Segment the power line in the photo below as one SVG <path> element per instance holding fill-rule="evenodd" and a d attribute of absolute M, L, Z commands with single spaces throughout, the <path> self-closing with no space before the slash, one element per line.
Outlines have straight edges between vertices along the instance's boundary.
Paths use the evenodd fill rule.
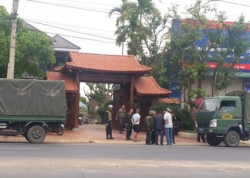
<path fill-rule="evenodd" d="M 90 4 L 102 5 L 107 6 L 116 6 L 112 4 L 106 4 L 98 3 L 90 2 L 82 1 L 70 0 L 70 2 L 73 2 L 87 4 L 85 3 Z M 64 1 L 69 2 L 69 0 L 58 0 L 60 1 Z"/>
<path fill-rule="evenodd" d="M 62 4 L 52 3 L 45 2 L 33 0 L 25 0 L 28 1 L 38 3 L 50 5 L 63 7 L 76 9 L 90 11 L 104 13 L 110 13 L 107 11 L 98 10 L 85 8 L 82 7 L 70 6 Z M 114 13 L 117 14 L 119 13 Z"/>
<path fill-rule="evenodd" d="M 90 33 L 85 33 L 77 31 L 64 28 L 56 26 L 46 24 L 38 22 L 27 20 L 26 21 L 42 25 L 51 27 L 63 30 L 72 32 L 82 34 L 91 36 L 96 37 L 97 37 L 110 40 L 114 40 L 116 39 L 101 36 L 97 35 L 89 34 Z"/>
<path fill-rule="evenodd" d="M 29 29 L 31 31 L 35 31 L 41 33 L 45 33 L 57 35 L 69 37 L 74 38 L 86 40 L 90 41 L 103 42 L 104 43 L 115 44 L 115 42 L 111 42 L 99 40 L 94 39 L 86 38 L 75 36 L 70 35 L 62 34 L 51 32 L 41 31 L 37 30 Z"/>
<path fill-rule="evenodd" d="M 221 2 L 225 2 L 225 3 L 237 5 L 246 7 L 250 7 L 250 5 L 243 4 L 237 3 L 232 2 L 223 0 L 214 0 L 212 1 Z"/>
<path fill-rule="evenodd" d="M 39 22 L 51 24 L 61 25 L 64 26 L 73 27 L 85 29 L 93 30 L 106 32 L 110 32 L 114 33 L 114 31 L 105 30 L 90 28 L 89 27 L 77 26 L 72 25 L 57 23 L 53 22 L 43 21 L 31 19 L 24 19 L 22 20 L 28 21 Z"/>

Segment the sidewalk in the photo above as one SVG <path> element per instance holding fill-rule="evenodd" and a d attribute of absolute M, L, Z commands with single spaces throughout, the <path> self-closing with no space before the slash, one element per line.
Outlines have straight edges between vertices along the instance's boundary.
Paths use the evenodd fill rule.
<path fill-rule="evenodd" d="M 125 140 L 125 135 L 126 131 L 121 134 L 119 134 L 118 130 L 113 130 L 113 134 L 114 140 L 106 140 L 105 125 L 93 124 L 85 124 L 81 126 L 80 125 L 78 131 L 74 131 L 66 130 L 64 134 L 61 136 L 56 135 L 58 134 L 52 133 L 48 133 L 44 142 L 47 143 L 98 143 L 119 144 L 145 144 L 146 133 L 141 131 L 138 135 L 138 140 L 140 140 L 140 142 L 136 142 L 130 141 Z M 179 145 L 208 145 L 201 143 L 197 143 L 195 139 L 193 139 L 183 138 L 176 136 L 176 144 Z M 25 138 L 21 136 L 0 136 L 0 142 L 27 142 Z M 166 141 L 164 136 L 164 144 L 166 144 Z M 132 136 L 133 138 L 133 133 Z"/>

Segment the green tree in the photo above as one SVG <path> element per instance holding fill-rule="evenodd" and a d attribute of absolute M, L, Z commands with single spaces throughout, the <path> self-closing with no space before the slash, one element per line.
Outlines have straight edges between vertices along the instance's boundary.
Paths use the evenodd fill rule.
<path fill-rule="evenodd" d="M 80 96 L 80 101 L 85 104 L 87 104 L 87 102 L 86 97 L 84 97 Z"/>
<path fill-rule="evenodd" d="M 182 28 L 180 29 L 189 34 L 187 37 L 193 39 L 187 43 L 191 42 L 190 46 L 195 54 L 197 55 L 195 59 L 197 67 L 197 73 L 198 87 L 202 89 L 201 82 L 205 78 L 210 78 L 212 72 L 211 86 L 212 90 L 211 96 L 216 96 L 219 90 L 221 90 L 231 85 L 235 78 L 236 78 L 235 74 L 239 72 L 239 70 L 235 69 L 236 64 L 244 61 L 250 56 L 245 54 L 250 48 L 250 43 L 249 36 L 245 36 L 249 25 L 245 22 L 245 18 L 242 14 L 233 24 L 229 24 L 225 22 L 226 18 L 226 14 L 223 12 L 218 13 L 215 7 L 209 4 L 214 0 L 197 0 L 196 3 L 189 8 L 187 10 L 188 17 L 183 21 L 181 23 Z M 206 65 L 207 62 L 215 62 L 216 64 L 214 70 L 208 70 L 208 67 Z M 213 13 L 215 21 L 211 21 L 207 16 L 207 12 Z M 201 41 L 203 36 L 207 38 L 207 42 L 205 43 Z M 196 45 L 195 42 L 202 43 L 202 47 L 201 48 Z M 225 64 L 225 61 L 229 61 L 230 65 Z"/>
<path fill-rule="evenodd" d="M 196 42 L 202 39 L 202 34 L 203 26 L 202 21 L 206 21 L 205 18 L 206 12 L 210 11 L 214 11 L 214 8 L 211 8 L 208 1 L 203 4 L 199 0 L 188 9 L 187 10 L 187 18 L 184 20 L 180 20 L 180 15 L 178 14 L 178 10 L 177 6 L 173 6 L 171 10 L 173 13 L 172 18 L 173 16 L 172 34 L 168 52 L 170 53 L 173 70 L 173 76 L 180 84 L 183 95 L 184 102 L 188 107 L 194 123 L 195 118 L 194 113 L 194 98 L 203 98 L 206 92 L 202 91 L 201 81 L 205 79 L 208 75 L 209 69 L 206 65 L 206 60 L 209 54 L 202 51 L 204 50 L 199 50 L 198 45 L 197 47 Z M 178 26 L 175 25 L 178 24 Z"/>
<path fill-rule="evenodd" d="M 53 40 L 49 38 L 46 34 L 36 31 L 29 30 L 23 23 L 21 19 L 18 19 L 17 24 L 17 34 L 16 45 L 15 68 L 15 78 L 19 78 L 25 73 L 35 76 L 40 77 L 44 77 L 44 72 L 38 69 L 38 62 L 46 65 L 47 64 L 55 63 L 54 52 L 51 47 L 53 44 Z M 0 44 L 1 48 L 0 53 L 0 77 L 5 78 L 7 74 L 7 70 L 9 55 L 10 38 L 11 30 L 11 16 L 6 10 L 3 6 L 0 6 Z"/>
<path fill-rule="evenodd" d="M 120 45 L 126 41 L 128 46 L 128 54 L 134 55 L 138 57 L 141 64 L 152 67 L 153 69 L 152 74 L 160 85 L 162 85 L 167 82 L 166 72 L 166 68 L 162 67 L 165 63 L 165 55 L 164 50 L 166 37 L 168 32 L 167 24 L 169 16 L 167 15 L 163 17 L 155 6 L 152 0 L 137 0 L 137 2 L 132 2 L 127 0 L 123 0 L 121 6 L 115 8 L 110 11 L 110 16 L 115 12 L 121 13 L 117 20 L 116 25 L 117 29 L 115 33 L 117 35 L 116 44 L 120 46 Z"/>

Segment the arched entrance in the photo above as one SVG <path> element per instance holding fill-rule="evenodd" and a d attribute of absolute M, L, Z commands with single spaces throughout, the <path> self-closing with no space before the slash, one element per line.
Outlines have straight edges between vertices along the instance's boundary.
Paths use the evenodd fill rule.
<path fill-rule="evenodd" d="M 168 97 L 171 91 L 161 88 L 156 82 L 153 77 L 147 77 L 144 75 L 150 73 L 152 69 L 148 67 L 139 64 L 135 57 L 130 55 L 126 56 L 122 55 L 114 55 L 92 54 L 86 53 L 70 52 L 68 57 L 64 66 L 58 67 L 55 68 L 55 72 L 47 72 L 46 75 L 48 80 L 65 80 L 68 103 L 70 110 L 67 115 L 67 126 L 74 129 L 78 128 L 79 100 L 80 93 L 79 95 L 80 82 L 105 83 L 120 84 L 120 89 L 115 91 L 113 99 L 114 111 L 113 119 L 115 119 L 116 112 L 122 104 L 125 104 L 126 108 L 134 108 L 136 103 L 141 110 L 140 113 L 143 119 L 146 115 L 150 106 L 160 98 Z M 114 129 L 118 125 L 117 121 L 114 121 Z M 141 129 L 144 129 L 144 124 L 142 121 Z"/>

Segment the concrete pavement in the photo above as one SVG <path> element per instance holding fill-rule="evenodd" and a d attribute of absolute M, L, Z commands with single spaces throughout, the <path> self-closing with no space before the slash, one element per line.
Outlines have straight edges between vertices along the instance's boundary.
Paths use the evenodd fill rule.
<path fill-rule="evenodd" d="M 138 139 L 141 141 L 139 142 L 127 141 L 125 140 L 125 136 L 126 130 L 123 134 L 119 134 L 118 130 L 113 130 L 113 134 L 114 140 L 106 140 L 105 129 L 105 125 L 93 124 L 85 124 L 81 126 L 80 125 L 78 131 L 74 131 L 66 130 L 64 134 L 61 136 L 59 136 L 55 133 L 48 133 L 44 142 L 47 143 L 98 143 L 119 144 L 145 144 L 146 133 L 141 131 L 138 135 Z M 207 143 L 197 143 L 195 138 L 185 138 L 178 136 L 176 136 L 176 144 L 179 145 L 191 145 L 195 146 L 202 145 L 207 145 Z M 0 142 L 27 142 L 25 138 L 22 136 L 0 136 Z M 250 142 L 240 142 L 243 144 L 250 144 Z M 166 138 L 164 135 L 164 144 L 166 144 Z M 131 137 L 132 138 L 133 136 L 133 132 Z"/>
<path fill-rule="evenodd" d="M 78 131 L 74 131 L 66 130 L 64 134 L 62 136 L 58 136 L 56 133 L 48 133 L 44 142 L 47 143 L 99 143 L 120 144 L 145 144 L 146 133 L 145 132 L 141 132 L 138 134 L 138 138 L 141 142 L 126 141 L 125 139 L 125 135 L 126 131 L 121 134 L 119 134 L 118 130 L 113 130 L 113 134 L 114 140 L 106 140 L 105 127 L 105 125 L 93 124 L 85 124 L 81 126 L 80 125 Z M 0 136 L 0 142 L 27 142 L 25 138 L 21 136 Z M 183 138 L 176 136 L 176 143 L 179 145 L 185 145 L 189 144 L 202 145 L 202 143 L 198 143 L 193 139 Z M 164 144 L 166 143 L 165 136 L 164 138 Z M 133 136 L 133 132 L 131 137 L 132 138 Z"/>
<path fill-rule="evenodd" d="M 124 178 L 132 177 L 145 178 L 164 178 L 168 177 L 175 178 L 201 178 L 209 178 L 213 177 L 220 178 L 233 178 L 237 177 L 244 178 L 250 176 L 248 165 L 249 163 L 249 146 L 233 148 L 229 148 L 222 146 L 217 147 L 203 146 L 182 146 L 178 145 L 170 146 L 153 146 L 126 144 L 39 144 L 39 145 L 23 143 L 5 143 L 0 146 L 1 166 L 0 177 L 17 178 L 23 177 L 28 178 L 45 178 L 50 177 L 57 178 L 111 178 L 115 177 Z"/>

